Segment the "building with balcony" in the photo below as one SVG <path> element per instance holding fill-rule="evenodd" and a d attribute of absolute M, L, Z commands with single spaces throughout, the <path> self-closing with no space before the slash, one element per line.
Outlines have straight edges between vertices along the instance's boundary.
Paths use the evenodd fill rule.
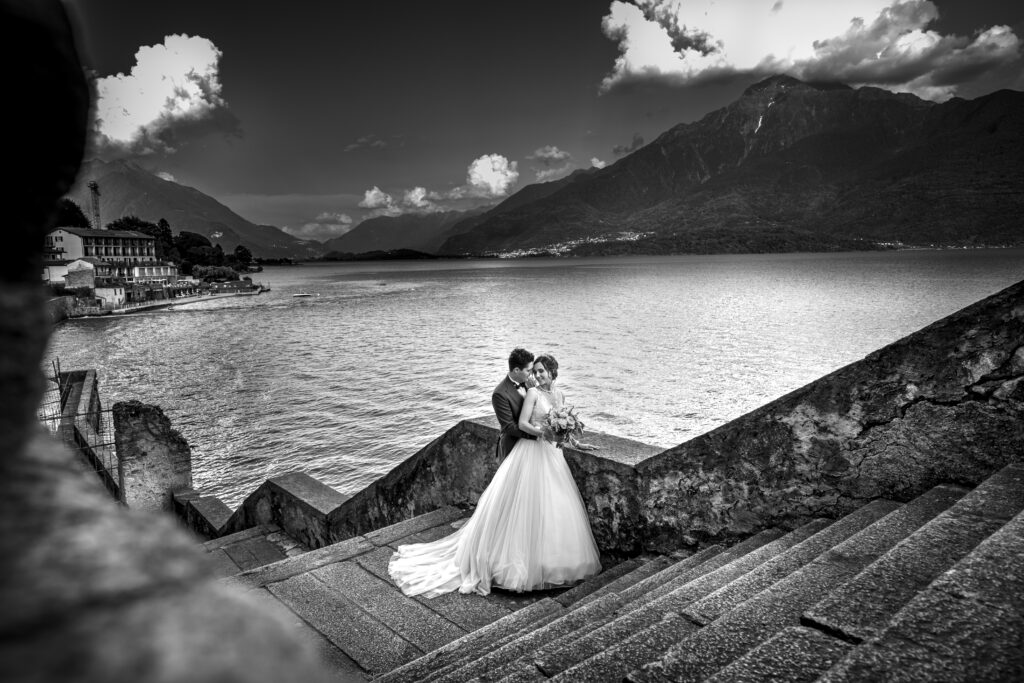
<path fill-rule="evenodd" d="M 141 232 L 69 227 L 57 227 L 45 237 L 44 249 L 48 258 L 71 261 L 82 258 L 97 258 L 109 262 L 118 262 L 130 264 L 141 264 L 155 262 L 156 239 Z"/>

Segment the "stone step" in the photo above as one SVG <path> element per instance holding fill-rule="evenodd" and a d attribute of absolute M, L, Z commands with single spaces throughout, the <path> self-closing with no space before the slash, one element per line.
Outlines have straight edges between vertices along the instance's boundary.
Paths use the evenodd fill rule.
<path fill-rule="evenodd" d="M 803 627 L 788 627 L 707 679 L 706 683 L 761 683 L 765 681 L 785 681 L 789 683 L 810 683 L 816 680 L 849 653 L 853 649 L 852 645 L 815 629 Z"/>
<path fill-rule="evenodd" d="M 618 565 L 608 572 L 612 580 L 607 584 L 626 585 L 647 575 L 661 565 L 654 561 L 660 558 L 651 561 L 629 560 Z M 591 601 L 583 600 L 572 601 L 573 595 L 568 595 L 569 599 L 565 601 L 565 596 L 578 588 L 578 586 L 553 598 L 568 607 L 562 613 L 549 616 L 532 625 L 536 629 L 547 626 L 551 622 L 587 605 Z M 604 601 L 600 609 L 591 609 L 587 611 L 587 619 L 582 623 L 585 624 L 600 619 L 614 612 L 614 608 L 618 606 L 618 601 Z M 478 656 L 466 656 L 460 665 L 450 665 L 434 673 L 439 677 L 446 675 L 465 664 L 478 659 Z M 500 641 L 491 643 L 491 651 L 499 650 L 526 633 L 511 635 Z M 555 641 L 559 640 L 553 634 L 553 629 L 546 632 Z M 615 575 L 632 568 L 632 570 L 620 576 Z M 564 632 L 564 623 L 558 627 Z M 590 598 L 593 592 L 584 597 Z M 598 579 L 593 576 L 589 581 Z M 619 572 L 614 571 L 620 567 Z"/>
<path fill-rule="evenodd" d="M 1024 509 L 1024 468 L 1018 465 L 1005 468 L 985 481 L 944 512 L 905 539 L 851 580 L 805 612 L 800 619 L 803 623 L 856 644 L 879 634 L 899 609 L 940 575 L 969 553 L 985 539 Z"/>
<path fill-rule="evenodd" d="M 306 551 L 305 546 L 291 538 L 275 525 L 258 525 L 249 529 L 206 542 L 203 545 L 214 568 L 215 575 L 222 578 L 235 575 L 242 572 L 273 563 Z"/>
<path fill-rule="evenodd" d="M 451 671 L 437 680 L 443 683 L 457 683 L 474 679 L 485 681 L 496 680 L 504 675 L 500 673 L 502 668 L 533 652 L 545 643 L 585 626 L 596 618 L 612 612 L 623 603 L 621 597 L 613 593 L 560 615 L 560 617 L 541 627 L 536 628 L 487 654 L 457 669 Z"/>
<path fill-rule="evenodd" d="M 326 565 L 343 561 L 372 550 L 376 547 L 361 535 L 325 547 L 312 550 L 306 553 L 251 570 L 243 572 L 226 580 L 244 587 L 256 588 L 287 580 Z"/>
<path fill-rule="evenodd" d="M 564 608 L 559 612 L 547 615 L 540 618 L 529 627 L 517 633 L 509 635 L 498 641 L 490 644 L 482 651 L 473 656 L 466 656 L 459 661 L 436 671 L 426 680 L 435 681 L 445 680 L 450 674 L 472 662 L 479 657 L 486 656 L 503 648 L 513 642 L 535 630 L 545 627 L 568 613 L 568 610 Z"/>
<path fill-rule="evenodd" d="M 605 625 L 630 608 L 630 595 L 638 585 L 657 585 L 656 575 L 645 578 L 619 592 L 625 603 L 623 607 L 604 618 L 602 622 L 590 624 L 588 628 L 575 631 L 553 640 L 536 651 L 531 659 L 530 666 L 540 671 L 560 671 L 580 659 L 580 647 L 575 644 L 588 638 Z M 723 547 L 714 545 L 678 560 L 663 572 L 675 568 L 668 576 L 674 576 L 683 571 L 693 570 L 723 551 Z"/>
<path fill-rule="evenodd" d="M 465 516 L 466 512 L 452 506 L 447 506 L 360 536 L 354 537 L 252 570 L 242 572 L 233 580 L 240 585 L 252 588 L 287 579 L 331 563 L 340 562 L 406 538 L 455 521 Z"/>
<path fill-rule="evenodd" d="M 677 560 L 672 564 L 656 574 L 639 581 L 633 585 L 619 591 L 628 604 L 641 600 L 651 591 L 659 587 L 681 575 L 689 573 L 696 567 L 725 551 L 725 546 L 715 544 L 699 551 L 688 557 Z"/>
<path fill-rule="evenodd" d="M 659 571 L 672 562 L 669 558 L 660 556 L 645 562 L 633 560 L 629 561 L 631 568 L 610 579 L 605 585 L 574 601 L 578 607 L 598 599 L 610 593 L 618 593 L 620 589 L 630 585 Z"/>
<path fill-rule="evenodd" d="M 465 631 L 427 607 L 405 596 L 390 582 L 378 578 L 355 562 L 340 562 L 311 571 L 310 575 L 320 580 L 329 588 L 357 605 L 400 636 L 423 652 L 429 652 L 465 635 Z"/>
<path fill-rule="evenodd" d="M 823 553 L 900 507 L 898 503 L 881 499 L 872 502 L 834 522 L 821 531 L 704 598 L 695 602 L 684 611 L 684 615 L 696 623 L 701 625 L 709 623 L 738 605 L 776 583 L 813 560 Z"/>
<path fill-rule="evenodd" d="M 713 622 L 669 648 L 662 656 L 627 674 L 630 681 L 676 681 L 699 680 L 709 677 L 788 626 L 798 625 L 801 613 L 857 574 L 901 540 L 951 506 L 966 493 L 962 487 L 944 485 L 936 487 L 870 525 L 775 584 L 739 605 Z"/>
<path fill-rule="evenodd" d="M 384 674 L 418 657 L 424 653 L 366 612 L 343 593 L 335 591 L 310 574 L 302 574 L 268 585 L 270 593 L 336 646 L 364 670 L 372 675 Z"/>
<path fill-rule="evenodd" d="M 468 512 L 452 506 L 446 506 L 362 535 L 375 546 L 391 545 L 402 542 L 405 538 L 428 530 L 437 527 L 442 527 L 466 516 Z M 449 533 L 453 533 L 457 529 L 451 528 Z M 414 539 L 409 542 L 419 542 Z"/>
<path fill-rule="evenodd" d="M 627 673 L 634 661 L 646 661 L 698 628 L 694 623 L 676 616 L 687 606 L 741 576 L 828 526 L 829 520 L 814 520 L 780 538 L 777 530 L 762 533 L 715 557 L 717 562 L 732 556 L 732 561 L 716 566 L 701 567 L 706 570 L 695 576 L 679 575 L 666 584 L 677 587 L 652 601 L 639 600 L 629 605 L 630 611 L 622 613 L 610 624 L 553 655 L 536 662 L 537 667 L 549 676 L 564 672 L 569 679 L 595 675 L 621 675 Z"/>
<path fill-rule="evenodd" d="M 879 635 L 863 643 L 822 677 L 822 682 L 837 683 L 870 680 L 891 680 L 912 671 L 922 672 L 922 678 L 939 681 L 1024 681 L 1024 562 L 1024 513 L 1020 513 L 990 536 L 901 609 Z"/>
<path fill-rule="evenodd" d="M 240 571 L 245 571 L 271 564 L 287 558 L 286 554 L 278 544 L 265 537 L 255 537 L 226 546 L 213 552 L 226 554 L 238 567 Z"/>
<path fill-rule="evenodd" d="M 207 541 L 203 543 L 203 548 L 208 552 L 224 547 L 228 545 L 260 536 L 266 536 L 271 533 L 280 531 L 279 526 L 272 524 L 266 525 L 259 525 L 231 534 Z"/>
<path fill-rule="evenodd" d="M 543 599 L 512 613 L 458 639 L 384 675 L 379 680 L 383 683 L 409 683 L 428 680 L 438 672 L 455 663 L 478 657 L 490 651 L 495 643 L 500 642 L 509 636 L 527 631 L 540 620 L 564 612 L 563 606 L 551 599 Z"/>
<path fill-rule="evenodd" d="M 634 558 L 619 563 L 611 568 L 585 580 L 556 597 L 555 600 L 564 606 L 568 606 L 581 600 L 641 566 L 645 564 L 645 560 Z"/>
<path fill-rule="evenodd" d="M 665 592 L 663 587 L 670 585 L 680 588 L 711 574 L 754 551 L 777 542 L 782 532 L 771 528 L 725 550 L 716 547 L 708 550 L 705 561 L 693 567 L 690 557 L 622 592 L 623 600 L 629 600 L 622 609 L 575 639 L 562 639 L 538 654 L 534 661 L 535 666 L 549 676 L 554 676 L 591 658 L 607 652 L 640 631 L 658 622 L 666 612 L 657 601 L 648 602 L 646 598 L 652 592 L 657 592 L 663 598 L 672 591 Z M 649 590 L 642 593 L 636 592 L 641 585 Z M 772 546 L 777 553 L 780 546 Z M 576 671 L 575 675 L 582 675 L 582 671 Z"/>
<path fill-rule="evenodd" d="M 428 608 L 449 620 L 467 632 L 476 630 L 508 615 L 512 610 L 487 597 L 475 594 L 462 594 L 454 592 L 428 599 L 420 596 L 405 599 L 414 601 Z M 394 549 L 388 545 L 355 557 L 354 561 L 386 583 L 392 584 L 387 568 Z"/>

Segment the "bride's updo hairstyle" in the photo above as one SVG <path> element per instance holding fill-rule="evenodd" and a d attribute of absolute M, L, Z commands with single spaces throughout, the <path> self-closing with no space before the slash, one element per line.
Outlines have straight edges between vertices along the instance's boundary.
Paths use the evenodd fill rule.
<path fill-rule="evenodd" d="M 534 360 L 534 364 L 540 363 L 544 366 L 553 381 L 558 378 L 558 362 L 553 356 L 545 354 L 537 356 Z"/>

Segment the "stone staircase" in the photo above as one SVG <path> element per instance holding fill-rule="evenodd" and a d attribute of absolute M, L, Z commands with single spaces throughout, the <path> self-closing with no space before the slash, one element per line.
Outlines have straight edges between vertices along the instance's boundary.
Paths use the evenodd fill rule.
<path fill-rule="evenodd" d="M 790 532 L 770 528 L 732 547 L 710 546 L 691 556 L 642 558 L 626 561 L 571 589 L 527 594 L 449 595 L 430 600 L 405 598 L 391 585 L 386 572 L 387 559 L 399 543 L 433 540 L 452 532 L 465 513 L 449 507 L 362 536 L 244 572 L 230 579 L 290 608 L 298 627 L 316 642 L 342 681 L 380 677 L 390 683 L 413 681 L 654 681 L 1021 680 L 1024 673 L 1024 465 L 1009 465 L 972 490 L 942 484 L 906 504 L 879 499 L 837 521 L 816 519 Z"/>

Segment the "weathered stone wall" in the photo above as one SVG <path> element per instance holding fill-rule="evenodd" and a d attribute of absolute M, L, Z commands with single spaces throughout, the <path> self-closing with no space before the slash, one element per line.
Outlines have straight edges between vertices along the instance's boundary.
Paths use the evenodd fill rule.
<path fill-rule="evenodd" d="M 727 424 L 641 463 L 637 468 L 640 478 L 641 525 L 636 529 L 647 547 L 667 549 L 706 540 L 741 536 L 769 525 L 793 525 L 811 516 L 839 516 L 878 496 L 907 501 L 942 480 L 973 486 L 1001 466 L 1024 457 L 1024 283 L 1019 283 Z"/>
<path fill-rule="evenodd" d="M 276 524 L 290 536 L 313 548 L 322 547 L 334 542 L 329 520 L 330 514 L 344 504 L 348 497 L 304 473 L 296 472 L 275 477 L 268 480 L 249 496 L 230 518 L 219 532 L 224 535 L 262 524 Z"/>
<path fill-rule="evenodd" d="M 172 492 L 191 487 L 191 449 L 180 433 L 171 428 L 170 421 L 158 406 L 144 404 L 138 401 L 118 402 L 112 407 L 118 463 L 119 486 L 122 501 L 131 508 L 149 510 L 173 510 Z"/>

